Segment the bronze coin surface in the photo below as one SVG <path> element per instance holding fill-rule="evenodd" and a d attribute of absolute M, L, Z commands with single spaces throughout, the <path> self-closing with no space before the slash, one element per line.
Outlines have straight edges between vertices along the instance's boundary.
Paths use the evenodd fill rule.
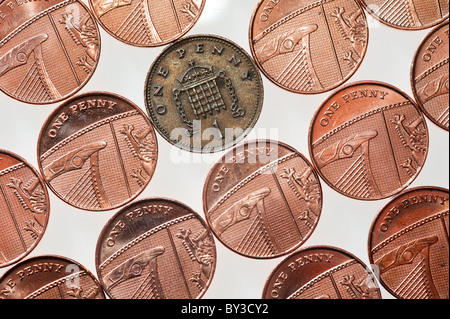
<path fill-rule="evenodd" d="M 12 264 L 27 256 L 37 245 L 43 236 L 49 220 L 50 207 L 49 197 L 45 183 L 37 171 L 25 160 L 12 152 L 0 149 L 0 218 L 1 222 L 0 239 L 0 267 L 4 267 Z"/>
<path fill-rule="evenodd" d="M 370 261 L 374 268 L 374 272 L 378 273 L 381 284 L 395 297 L 403 299 L 449 299 L 449 190 L 438 187 L 423 186 L 410 189 L 394 197 L 383 207 L 374 220 L 369 233 L 368 248 Z"/>
<path fill-rule="evenodd" d="M 195 24 L 200 17 L 204 7 L 206 0 L 170 0 L 166 1 L 160 0 L 121 0 L 117 1 L 101 0 L 89 0 L 90 6 L 100 25 L 113 37 L 127 44 L 142 47 L 152 47 L 164 45 L 174 41 L 186 34 Z"/>
<path fill-rule="evenodd" d="M 273 271 L 267 279 L 263 292 L 262 299 L 382 299 L 381 293 L 373 274 L 363 262 L 353 255 L 337 247 L 323 246 L 313 246 L 301 249 L 283 260 Z"/>
<path fill-rule="evenodd" d="M 388 26 L 404 30 L 419 30 L 428 28 L 440 23 L 449 17 L 449 2 L 446 0 L 359 0 L 364 8 L 376 19 Z"/>
<path fill-rule="evenodd" d="M 425 115 L 438 126 L 448 131 L 449 129 L 449 24 L 448 22 L 433 29 L 425 38 L 419 47 L 414 58 L 411 71 L 411 82 L 414 96 Z"/>
<path fill-rule="evenodd" d="M 192 299 L 201 298 L 208 288 L 213 278 L 216 265 L 216 249 L 213 236 L 206 224 L 199 215 L 185 204 L 167 198 L 150 198 L 134 202 L 123 208 L 112 217 L 104 227 L 98 241 L 96 249 L 96 263 L 97 273 L 107 295 L 115 299 Z"/>
<path fill-rule="evenodd" d="M 204 211 L 207 221 L 216 237 L 226 246 L 233 251 L 247 257 L 258 258 L 274 258 L 287 254 L 302 245 L 312 234 L 320 218 L 322 207 L 322 191 L 319 178 L 312 166 L 304 156 L 293 148 L 283 143 L 270 140 L 253 140 L 240 145 L 227 152 L 215 165 L 210 171 L 204 185 L 203 196 Z"/>
<path fill-rule="evenodd" d="M 162 52 L 151 67 L 148 73 L 145 88 L 145 99 L 148 113 L 158 132 L 168 141 L 183 150 L 200 153 L 208 153 L 220 151 L 233 146 L 246 136 L 256 123 L 262 110 L 263 100 L 263 82 L 258 69 L 249 55 L 241 47 L 227 39 L 211 35 L 199 35 L 184 38 L 171 45 Z"/>
<path fill-rule="evenodd" d="M 385 83 L 370 81 L 353 83 L 341 88 L 329 96 L 318 109 L 312 120 L 309 133 L 309 149 L 312 160 L 320 175 L 331 188 L 348 197 L 361 200 L 377 200 L 389 197 L 398 193 L 408 186 L 419 174 L 425 162 L 428 153 L 429 141 L 428 128 L 423 114 L 412 99 L 395 87 Z"/>
<path fill-rule="evenodd" d="M 23 261 L 13 267 L 0 278 L 0 299 L 105 299 L 104 293 L 100 284 L 93 274 L 83 266 L 77 262 L 65 257 L 59 256 L 47 255 L 34 257 Z"/>
<path fill-rule="evenodd" d="M 256 62 L 266 77 L 283 89 L 296 93 L 305 94 L 324 93 L 346 82 L 356 71 L 364 59 L 368 44 L 368 27 L 365 14 L 359 3 L 355 0 L 346 1 L 290 0 L 263 0 L 258 3 L 251 19 L 249 34 L 250 47 Z"/>
<path fill-rule="evenodd" d="M 38 142 L 38 160 L 41 173 L 52 191 L 68 204 L 81 209 L 93 211 L 102 211 L 114 209 L 124 205 L 139 195 L 149 183 L 156 168 L 158 153 L 158 146 L 154 129 L 144 112 L 132 102 L 121 96 L 106 92 L 90 92 L 71 98 L 59 106 L 47 119 L 41 130 Z"/>
<path fill-rule="evenodd" d="M 100 36 L 97 24 L 89 10 L 81 1 L 73 0 L 47 0 L 45 1 L 3 1 L 0 5 L 0 90 L 13 98 L 23 102 L 34 104 L 47 104 L 63 100 L 74 94 L 86 84 L 93 74 L 97 66 L 100 55 Z"/>

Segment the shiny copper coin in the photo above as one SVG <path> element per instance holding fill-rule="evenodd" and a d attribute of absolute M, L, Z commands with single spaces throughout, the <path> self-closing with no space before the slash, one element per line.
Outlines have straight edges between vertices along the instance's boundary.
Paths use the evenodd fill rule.
<path fill-rule="evenodd" d="M 411 80 L 413 92 L 417 102 L 427 117 L 440 127 L 448 131 L 449 129 L 449 23 L 448 22 L 431 31 L 421 43 L 413 61 L 411 73 Z"/>
<path fill-rule="evenodd" d="M 105 92 L 90 92 L 72 98 L 59 106 L 48 118 L 41 130 L 38 142 L 38 151 L 39 167 L 45 180 L 53 192 L 68 204 L 84 210 L 101 211 L 117 208 L 124 205 L 139 195 L 147 185 L 152 177 L 157 164 L 158 146 L 154 130 L 144 112 L 132 102 L 118 95 Z"/>
<path fill-rule="evenodd" d="M 356 71 L 362 62 L 366 52 L 368 43 L 368 28 L 365 14 L 362 8 L 356 0 L 343 1 L 293 0 L 260 0 L 251 19 L 249 35 L 250 47 L 257 64 L 266 76 L 274 83 L 282 88 L 295 93 L 309 94 L 326 92 L 346 82 Z"/>
<path fill-rule="evenodd" d="M 440 23 L 449 17 L 449 0 L 359 0 L 364 8 L 375 18 L 388 26 L 404 30 L 418 30 L 428 28 Z"/>
<path fill-rule="evenodd" d="M 0 219 L 1 223 L 0 230 L 0 267 L 8 266 L 20 260 L 32 251 L 40 241 L 44 234 L 49 218 L 49 198 L 45 183 L 37 171 L 26 161 L 17 155 L 5 150 L 0 150 Z"/>
<path fill-rule="evenodd" d="M 241 47 L 227 39 L 216 36 L 203 35 L 188 37 L 180 40 L 165 49 L 152 65 L 147 76 L 145 88 L 145 98 L 148 113 L 157 130 L 166 140 L 183 150 L 206 153 L 220 151 L 232 146 L 244 138 L 254 126 L 259 117 L 263 102 L 263 84 L 259 71 L 251 58 Z"/>
<path fill-rule="evenodd" d="M 238 146 L 226 153 L 211 170 L 205 182 L 203 193 L 203 202 L 206 218 L 213 232 L 222 243 L 235 252 L 248 257 L 257 258 L 274 258 L 287 254 L 302 245 L 311 235 L 318 223 L 322 207 L 322 192 L 319 178 L 309 162 L 304 156 L 290 146 L 279 142 L 267 140 L 254 140 Z"/>
<path fill-rule="evenodd" d="M 13 267 L 0 278 L 0 299 L 105 299 L 104 293 L 100 284 L 93 274 L 83 266 L 77 262 L 65 257 L 49 255 L 50 256 L 38 256 L 23 261 Z"/>
<path fill-rule="evenodd" d="M 429 142 L 428 128 L 423 114 L 412 99 L 395 87 L 384 83 L 372 82 L 359 82 L 348 85 L 335 92 L 325 100 L 316 113 L 311 123 L 309 135 L 309 146 L 311 158 L 320 175 L 330 187 L 348 197 L 363 200 L 376 200 L 388 197 L 398 193 L 409 185 L 419 174 L 427 157 Z"/>
<path fill-rule="evenodd" d="M 160 198 L 151 198 L 135 202 L 123 208 L 112 217 L 104 227 L 97 243 L 96 254 L 97 273 L 106 292 L 111 298 L 120 299 L 190 299 L 201 298 L 208 288 L 213 278 L 216 265 L 216 249 L 213 236 L 205 223 L 197 213 L 184 204 L 170 199 Z"/>
<path fill-rule="evenodd" d="M 170 0 L 166 1 L 158 0 L 121 0 L 117 1 L 103 0 L 89 0 L 92 10 L 102 27 L 111 35 L 115 38 L 127 44 L 143 47 L 153 47 L 167 44 L 176 40 L 188 32 L 195 24 L 201 15 L 206 0 Z"/>
<path fill-rule="evenodd" d="M 97 66 L 100 54 L 100 37 L 98 27 L 88 8 L 81 1 L 73 0 L 48 0 L 44 1 L 3 1 L 0 6 L 0 90 L 17 100 L 28 103 L 37 104 L 51 103 L 63 100 L 77 92 L 88 82 Z"/>
<path fill-rule="evenodd" d="M 339 248 L 326 246 L 314 246 L 299 250 L 282 261 L 272 272 L 266 282 L 263 293 L 262 299 L 381 299 L 381 294 L 373 274 L 361 260 L 349 253 Z"/>

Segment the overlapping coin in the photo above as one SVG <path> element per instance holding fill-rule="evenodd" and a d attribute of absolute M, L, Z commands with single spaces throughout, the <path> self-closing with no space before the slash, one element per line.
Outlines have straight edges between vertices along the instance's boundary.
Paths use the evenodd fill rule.
<path fill-rule="evenodd" d="M 250 47 L 256 62 L 266 76 L 273 82 L 282 88 L 295 93 L 309 94 L 326 92 L 346 82 L 356 71 L 364 59 L 368 44 L 368 28 L 365 14 L 359 3 L 355 0 L 346 1 L 290 0 L 260 0 L 251 19 L 249 35 Z"/>
<path fill-rule="evenodd" d="M 0 219 L 1 223 L 0 230 L 0 267 L 4 267 L 12 264 L 27 256 L 37 245 L 43 236 L 48 223 L 50 207 L 49 198 L 45 183 L 40 175 L 29 163 L 19 156 L 11 152 L 4 150 L 0 150 Z"/>
<path fill-rule="evenodd" d="M 100 55 L 100 37 L 98 27 L 94 18 L 87 7 L 79 0 L 48 0 L 46 1 L 1 1 L 0 10 L 0 89 L 9 96 L 22 102 L 37 104 L 44 104 L 60 101 L 74 94 L 88 82 L 97 66 Z"/>
<path fill-rule="evenodd" d="M 259 117 L 263 102 L 263 84 L 259 71 L 251 58 L 241 47 L 227 39 L 221 37 L 209 35 L 199 35 L 181 39 L 164 50 L 152 65 L 148 73 L 145 88 L 145 98 L 148 113 L 157 130 L 166 140 L 183 150 L 207 153 L 220 151 L 233 146 L 245 137 L 254 126 Z"/>
<path fill-rule="evenodd" d="M 104 227 L 97 243 L 96 254 L 97 273 L 108 296 L 115 299 L 192 299 L 201 298 L 208 288 L 212 280 L 216 266 L 216 249 L 213 236 L 206 224 L 198 214 L 186 205 L 170 199 L 160 198 L 152 198 L 137 201 L 123 208 L 112 217 Z"/>
<path fill-rule="evenodd" d="M 449 190 L 438 187 L 417 187 L 408 190 L 398 195 L 387 203 L 373 221 L 369 235 L 368 246 L 370 261 L 374 268 L 374 272 L 378 273 L 381 283 L 393 296 L 403 299 L 449 299 Z"/>
<path fill-rule="evenodd" d="M 319 179 L 314 169 L 305 157 L 293 148 L 283 143 L 269 140 L 253 140 L 240 145 L 227 152 L 215 165 L 211 170 L 205 182 L 203 193 L 203 202 L 206 218 L 213 232 L 222 243 L 233 251 L 247 257 L 258 258 L 274 258 L 287 254 L 302 245 L 311 235 L 318 223 L 321 214 L 322 204 L 322 192 Z"/>
<path fill-rule="evenodd" d="M 353 255 L 339 248 L 326 246 L 313 246 L 307 248 L 301 249 L 283 260 L 272 272 L 266 282 L 262 297 L 265 299 L 381 299 L 381 294 L 373 274 L 370 270 L 363 262 Z"/>
<path fill-rule="evenodd" d="M 309 148 L 312 161 L 320 175 L 331 188 L 348 197 L 361 200 L 376 200 L 386 198 L 398 193 L 408 186 L 419 174 L 427 158 L 429 143 L 429 135 L 426 121 L 421 111 L 412 99 L 398 89 L 385 83 L 369 81 L 353 83 L 341 88 L 329 96 L 318 109 L 311 123 L 309 134 Z"/>
<path fill-rule="evenodd" d="M 414 58 L 411 71 L 411 80 L 413 92 L 417 102 L 427 117 L 440 127 L 448 131 L 449 129 L 449 24 L 448 22 L 433 29 L 425 38 L 419 47 Z"/>
<path fill-rule="evenodd" d="M 188 32 L 195 24 L 200 17 L 204 7 L 206 0 L 171 0 L 167 1 L 157 0 L 120 0 L 116 1 L 102 0 L 89 0 L 92 10 L 102 27 L 111 35 L 115 38 L 127 44 L 143 47 L 151 47 L 164 45 L 176 40 Z"/>
<path fill-rule="evenodd" d="M 64 201 L 76 208 L 93 211 L 102 211 L 114 209 L 124 205 L 139 195 L 149 183 L 155 170 L 158 156 L 158 145 L 153 127 L 143 111 L 132 102 L 121 96 L 106 92 L 91 92 L 73 97 L 60 105 L 47 119 L 41 130 L 38 142 L 38 159 L 41 172 L 50 189 Z"/>
<path fill-rule="evenodd" d="M 442 22 L 449 17 L 449 2 L 446 0 L 359 0 L 364 8 L 375 18 L 388 26 L 404 30 L 415 30 L 426 29 Z"/>
<path fill-rule="evenodd" d="M 83 266 L 77 262 L 65 257 L 49 255 L 47 256 L 38 256 L 23 261 L 13 267 L 0 278 L 0 299 L 105 299 L 105 295 L 100 284 L 93 274 Z"/>

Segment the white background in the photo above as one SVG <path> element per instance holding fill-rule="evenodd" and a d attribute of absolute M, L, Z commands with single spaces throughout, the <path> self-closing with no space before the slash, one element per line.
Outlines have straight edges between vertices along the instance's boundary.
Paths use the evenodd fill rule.
<path fill-rule="evenodd" d="M 27 257 L 49 254 L 61 255 L 76 260 L 96 275 L 94 253 L 98 237 L 104 225 L 116 211 L 102 212 L 91 212 L 78 210 L 66 204 L 51 193 L 50 220 L 46 231 L 40 243 Z M 367 242 L 369 229 L 375 216 L 388 200 L 368 202 L 349 199 L 335 192 L 322 182 L 324 204 L 320 220 L 313 234 L 303 246 L 328 245 L 339 247 L 355 255 L 368 265 Z M 397 30 L 380 24 L 368 15 L 370 34 L 367 54 L 360 68 L 347 83 L 362 80 L 375 80 L 390 83 L 412 96 L 410 81 L 410 69 L 413 57 L 421 41 L 430 30 L 414 31 Z M 144 83 L 149 67 L 164 47 L 152 48 L 140 48 L 127 45 L 113 38 L 101 28 L 101 55 L 98 67 L 90 81 L 79 93 L 94 91 L 107 91 L 119 94 L 131 100 L 144 110 Z M 265 89 L 264 105 L 259 121 L 250 137 L 275 138 L 292 146 L 309 158 L 307 142 L 309 124 L 316 110 L 329 93 L 308 96 L 287 92 L 274 85 L 263 76 Z M 137 199 L 160 196 L 172 198 L 187 204 L 203 216 L 202 195 L 204 180 L 215 162 L 223 153 L 211 155 L 197 155 L 185 154 L 183 163 L 176 163 L 180 158 L 177 150 L 158 135 L 159 157 L 156 171 L 149 185 Z M 216 240 L 217 252 L 217 265 L 214 278 L 204 298 L 230 299 L 261 298 L 266 279 L 283 257 L 270 260 L 256 260 L 240 256 L 229 250 Z M 23 157 L 37 168 L 36 144 L 41 127 L 48 116 L 59 105 L 31 105 L 15 101 L 0 91 L 0 149 L 8 150 Z M 207 0 L 202 16 L 194 27 L 187 35 L 204 34 L 216 34 L 230 39 L 249 52 L 248 33 L 250 20 L 258 0 Z M 449 134 L 427 120 L 430 136 L 429 154 L 425 165 L 419 176 L 410 187 L 429 185 L 449 188 Z M 383 298 L 393 298 L 382 287 Z M 0 276 L 7 271 L 7 267 L 0 269 Z"/>

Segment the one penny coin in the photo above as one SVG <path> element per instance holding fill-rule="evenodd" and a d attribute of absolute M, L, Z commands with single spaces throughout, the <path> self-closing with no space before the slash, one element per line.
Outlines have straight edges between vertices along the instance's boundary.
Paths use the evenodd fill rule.
<path fill-rule="evenodd" d="M 124 205 L 139 195 L 147 185 L 152 177 L 157 164 L 158 146 L 153 127 L 143 111 L 132 102 L 118 95 L 105 92 L 91 92 L 76 96 L 60 105 L 47 119 L 41 130 L 38 142 L 38 153 L 39 167 L 44 178 L 52 191 L 68 204 L 81 209 L 93 211 L 102 211 L 117 208 Z"/>
<path fill-rule="evenodd" d="M 263 83 L 259 71 L 251 58 L 241 47 L 227 39 L 216 36 L 203 35 L 188 37 L 180 40 L 165 49 L 152 65 L 148 73 L 145 88 L 145 98 L 148 113 L 158 132 L 168 141 L 181 149 L 193 152 L 204 153 L 217 152 L 233 146 L 245 137 L 254 126 L 261 112 L 263 101 Z"/>
<path fill-rule="evenodd" d="M 251 19 L 249 34 L 250 47 L 256 62 L 264 74 L 274 83 L 284 89 L 295 93 L 310 94 L 326 92 L 346 82 L 356 71 L 364 59 L 368 44 L 368 28 L 365 14 L 359 3 L 355 0 L 346 1 L 316 0 L 260 0 Z"/>
<path fill-rule="evenodd" d="M 0 90 L 13 98 L 23 102 L 34 104 L 42 104 L 53 103 L 65 99 L 74 94 L 88 82 L 97 66 L 100 54 L 100 39 L 99 30 L 95 20 L 88 8 L 79 0 L 48 0 L 46 1 L 1 1 L 0 10 Z"/>
<path fill-rule="evenodd" d="M 338 90 L 328 97 L 319 108 L 312 120 L 309 133 L 309 146 L 311 158 L 320 175 L 330 187 L 348 197 L 363 200 L 376 200 L 386 198 L 398 193 L 409 185 L 419 174 L 427 157 L 429 142 L 429 135 L 426 121 L 421 111 L 412 99 L 395 87 L 384 83 L 371 81 L 353 83 Z"/>
<path fill-rule="evenodd" d="M 213 278 L 216 265 L 216 249 L 213 236 L 206 224 L 198 214 L 184 204 L 170 199 L 160 198 L 151 198 L 135 202 L 123 208 L 112 217 L 103 228 L 97 244 L 96 253 L 97 274 L 107 294 L 113 299 L 190 299 L 201 298 L 208 288 Z"/>
<path fill-rule="evenodd" d="M 368 247 L 370 261 L 379 277 L 381 283 L 393 296 L 403 299 L 449 299 L 449 190 L 438 187 L 415 187 L 398 195 L 386 204 L 374 220 L 369 234 Z"/>
<path fill-rule="evenodd" d="M 32 251 L 40 241 L 44 234 L 49 218 L 49 198 L 45 183 L 37 171 L 26 161 L 17 155 L 5 150 L 0 150 L 0 218 L 1 222 L 0 233 L 0 267 L 4 267 L 12 264 L 20 260 Z"/>
<path fill-rule="evenodd" d="M 274 258 L 287 254 L 300 246 L 310 237 L 318 223 L 322 208 L 322 192 L 319 178 L 311 165 L 305 157 L 293 148 L 283 143 L 269 140 L 254 140 L 240 145 L 229 151 L 219 160 L 211 170 L 205 182 L 203 193 L 203 202 L 206 218 L 213 232 L 224 245 L 233 251 L 247 257 L 258 258 Z"/>
<path fill-rule="evenodd" d="M 422 110 L 430 120 L 440 127 L 448 131 L 449 129 L 449 24 L 448 22 L 431 31 L 425 38 L 419 47 L 412 64 L 411 75 L 411 79 L 412 87 L 415 98 Z"/>
<path fill-rule="evenodd" d="M 449 15 L 449 2 L 446 0 L 359 0 L 364 8 L 376 19 L 388 26 L 404 30 L 417 30 L 429 28 L 444 21 Z"/>
<path fill-rule="evenodd" d="M 204 7 L 206 0 L 170 0 L 166 1 L 156 0 L 120 0 L 116 1 L 104 0 L 89 0 L 90 5 L 94 14 L 103 28 L 112 36 L 118 40 L 130 45 L 142 47 L 152 47 L 164 45 L 174 41 L 186 34 L 195 24 L 200 17 Z"/>
<path fill-rule="evenodd" d="M 262 299 L 381 299 L 381 294 L 373 274 L 363 262 L 351 254 L 339 248 L 326 246 L 314 246 L 301 249 L 284 260 L 273 270 L 266 282 L 263 292 Z"/>
<path fill-rule="evenodd" d="M 23 261 L 13 267 L 0 278 L 0 299 L 105 299 L 104 293 L 100 284 L 93 274 L 83 266 L 77 262 L 65 257 L 48 255 L 50 256 L 38 256 Z"/>

